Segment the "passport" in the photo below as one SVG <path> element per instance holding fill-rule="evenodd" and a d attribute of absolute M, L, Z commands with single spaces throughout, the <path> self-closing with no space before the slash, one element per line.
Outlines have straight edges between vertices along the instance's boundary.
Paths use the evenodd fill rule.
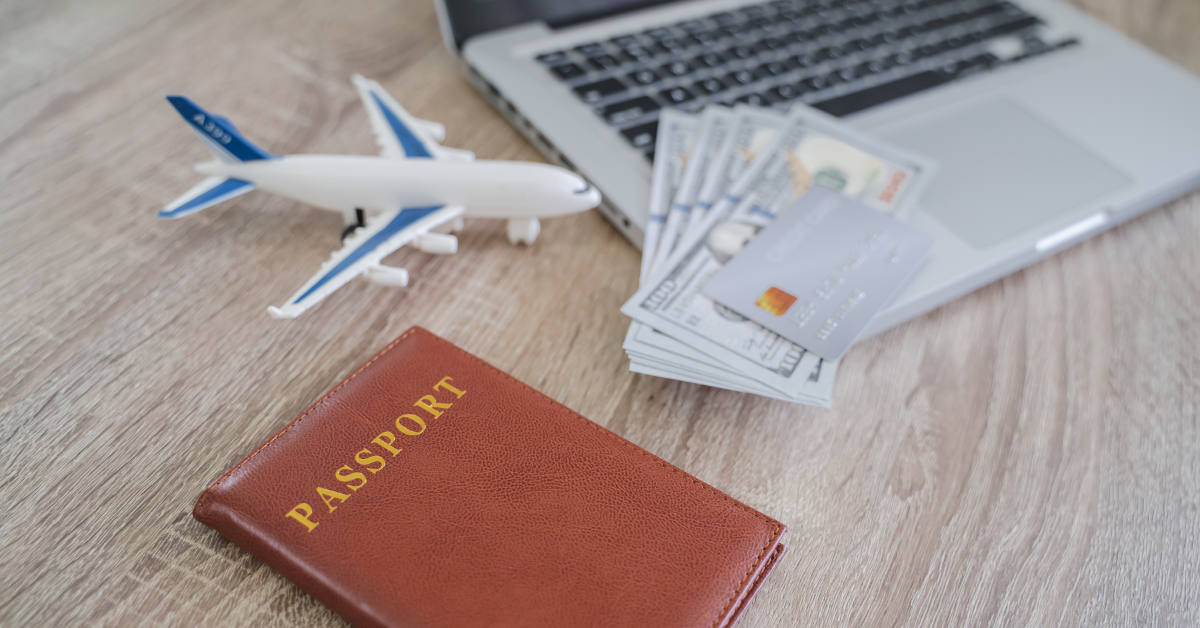
<path fill-rule="evenodd" d="M 783 554 L 785 526 L 697 479 L 435 335 L 416 327 L 399 337 L 217 479 L 195 503 L 194 517 L 244 549 L 356 626 L 450 627 L 733 626 Z"/>

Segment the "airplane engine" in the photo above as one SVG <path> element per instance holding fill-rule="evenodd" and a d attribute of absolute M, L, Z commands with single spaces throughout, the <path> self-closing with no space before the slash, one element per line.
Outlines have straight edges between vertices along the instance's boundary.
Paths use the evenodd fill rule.
<path fill-rule="evenodd" d="M 445 140 L 446 129 L 443 124 L 433 121 L 421 119 L 418 118 L 414 121 L 433 136 L 436 141 L 441 142 Z"/>
<path fill-rule="evenodd" d="M 452 254 L 457 252 L 458 239 L 452 235 L 436 233 L 426 233 L 419 236 L 414 240 L 413 244 L 417 249 L 427 253 L 436 254 Z"/>
<path fill-rule="evenodd" d="M 408 271 L 405 269 L 381 265 L 376 265 L 369 268 L 365 274 L 366 278 L 372 282 L 382 285 L 392 287 L 406 287 L 408 283 Z"/>
<path fill-rule="evenodd" d="M 430 230 L 431 233 L 439 233 L 448 234 L 463 230 L 465 226 L 465 220 L 460 216 L 450 221 L 442 224 L 435 227 Z"/>
<path fill-rule="evenodd" d="M 446 147 L 442 147 L 445 160 L 457 162 L 473 162 L 475 159 L 475 154 L 471 151 Z"/>
<path fill-rule="evenodd" d="M 530 218 L 513 218 L 508 220 L 507 227 L 507 237 L 511 244 L 515 245 L 521 243 L 532 244 L 536 239 L 540 232 L 540 221 L 535 217 Z"/>

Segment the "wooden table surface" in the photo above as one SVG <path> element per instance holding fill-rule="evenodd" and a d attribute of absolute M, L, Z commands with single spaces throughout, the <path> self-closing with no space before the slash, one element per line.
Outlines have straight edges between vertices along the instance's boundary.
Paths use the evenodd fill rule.
<path fill-rule="evenodd" d="M 532 248 L 507 245 L 502 222 L 469 221 L 456 256 L 398 252 L 388 262 L 409 268 L 415 281 L 402 291 L 355 280 L 297 321 L 275 321 L 264 310 L 289 296 L 339 244 L 340 216 L 257 192 L 180 221 L 158 221 L 154 212 L 198 180 L 191 166 L 209 157 L 162 97 L 181 92 L 234 119 L 245 133 L 273 153 L 374 153 L 377 149 L 349 78 L 356 71 L 379 80 L 414 114 L 446 123 L 449 146 L 469 148 L 485 158 L 540 160 L 540 156 L 474 93 L 441 43 L 430 0 L 384 2 L 113 0 L 17 0 L 0 4 L 0 590 L 0 625 L 337 625 L 340 618 L 190 516 L 193 501 L 210 481 L 383 345 L 412 325 L 423 325 L 729 494 L 787 523 L 790 552 L 743 619 L 746 627 L 805 625 L 1198 625 L 1200 614 L 1200 194 L 1188 196 L 856 347 L 841 364 L 832 411 L 630 374 L 621 344 L 629 322 L 617 309 L 635 289 L 639 256 L 596 212 L 545 221 L 541 239 Z M 1077 4 L 1190 70 L 1200 74 L 1200 4 L 1193 0 L 1075 0 Z"/>

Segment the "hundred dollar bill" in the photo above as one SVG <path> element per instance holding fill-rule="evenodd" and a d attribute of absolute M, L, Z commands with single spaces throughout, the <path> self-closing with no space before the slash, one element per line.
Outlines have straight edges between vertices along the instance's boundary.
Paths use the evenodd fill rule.
<path fill-rule="evenodd" d="M 698 238 L 682 244 L 622 308 L 623 313 L 719 361 L 723 365 L 790 396 L 801 395 L 820 359 L 815 355 L 703 296 L 702 286 L 768 222 L 814 184 L 832 188 L 882 211 L 896 212 L 926 184 L 933 167 L 930 162 L 865 137 L 830 118 L 805 108 L 796 108 L 789 116 L 789 123 L 763 155 L 756 159 L 713 207 Z"/>
<path fill-rule="evenodd" d="M 667 197 L 676 199 L 667 219 L 667 231 L 672 233 L 655 241 L 656 231 L 647 228 L 647 240 L 642 252 L 658 250 L 660 262 L 670 250 L 664 245 L 664 240 L 674 240 L 680 228 L 680 207 L 690 203 L 690 199 L 703 181 L 700 174 L 707 170 L 707 155 L 702 154 L 704 146 L 713 151 L 726 143 L 724 138 L 735 121 L 763 120 L 764 114 L 734 116 L 730 109 L 712 107 L 697 123 L 694 116 L 680 116 L 677 111 L 666 115 L 659 135 L 658 154 L 671 156 L 671 161 L 656 161 L 652 183 L 651 227 L 660 227 L 662 222 L 653 218 L 661 216 Z M 625 337 L 625 348 L 632 361 L 643 360 L 647 363 L 672 364 L 672 369 L 653 372 L 653 375 L 706 383 L 762 395 L 768 389 L 759 384 L 744 384 L 751 380 L 718 364 L 706 355 L 684 346 L 672 347 L 674 352 L 636 341 L 639 336 L 659 336 L 655 345 L 671 345 L 671 340 L 634 321 Z M 653 272 L 654 258 L 643 254 L 643 268 Z M 685 160 L 678 150 L 689 143 L 694 145 Z M 782 115 L 772 115 L 769 120 L 775 128 L 781 125 Z M 749 136 L 762 136 L 753 127 Z M 703 364 L 688 363 L 699 358 Z M 680 372 L 689 374 L 680 377 Z"/>
<path fill-rule="evenodd" d="M 632 361 L 648 364 L 671 364 L 671 371 L 685 373 L 694 377 L 717 378 L 730 384 L 722 387 L 757 394 L 763 394 L 764 383 L 748 386 L 740 382 L 753 381 L 741 372 L 735 370 L 715 358 L 652 328 L 640 324 L 632 343 L 627 337 L 626 350 Z M 789 396 L 792 400 L 815 405 L 828 406 L 831 402 L 836 363 L 818 360 L 798 393 Z M 673 377 L 664 373 L 663 377 Z"/>
<path fill-rule="evenodd" d="M 716 157 L 730 131 L 735 119 L 733 112 L 725 107 L 713 106 L 705 109 L 701 116 L 699 128 L 695 135 L 694 145 L 676 188 L 651 265 L 651 270 L 662 264 L 674 249 L 688 222 L 688 217 L 710 164 Z"/>
<path fill-rule="evenodd" d="M 641 372 L 679 379 L 680 372 L 691 375 L 691 382 L 716 378 L 727 383 L 723 387 L 763 395 L 763 386 L 747 386 L 742 384 L 747 378 L 711 356 L 696 350 L 650 327 L 641 325 L 635 321 L 631 326 L 624 347 L 633 362 L 640 362 Z M 729 182 L 736 180 L 754 159 L 789 122 L 788 118 L 773 111 L 747 107 L 735 110 L 737 117 L 735 125 L 715 165 L 717 180 L 706 178 L 703 185 L 709 198 L 720 198 Z M 813 368 L 814 377 L 807 384 L 804 394 L 815 395 L 815 399 L 794 400 L 828 406 L 831 400 L 834 369 L 821 370 L 818 362 Z M 651 373 L 649 364 L 674 364 L 672 372 Z M 659 254 L 669 254 L 660 243 Z M 652 263 L 651 274 L 659 266 Z M 711 202 L 706 202 L 704 209 L 711 207 Z"/>
<path fill-rule="evenodd" d="M 765 150 L 777 134 L 789 121 L 784 115 L 773 110 L 739 105 L 734 111 L 736 118 L 734 130 L 728 134 L 717 158 L 713 159 L 705 176 L 689 215 L 688 224 L 680 241 L 688 241 L 695 239 L 706 215 L 713 205 L 759 154 Z"/>
<path fill-rule="evenodd" d="M 781 393 L 767 394 L 770 388 L 746 383 L 752 381 L 713 358 L 635 321 L 631 326 L 624 345 L 632 363 L 638 366 L 637 372 L 715 386 L 749 393 L 778 397 L 826 407 L 830 406 L 836 367 L 821 369 L 819 362 L 814 368 L 802 395 L 794 397 L 780 397 Z M 734 127 L 722 148 L 721 163 L 709 168 L 711 173 L 715 166 L 721 177 L 719 189 L 707 177 L 702 185 L 713 198 L 719 198 L 727 182 L 736 179 L 754 158 L 789 121 L 786 117 L 773 111 L 743 106 L 736 110 Z M 656 180 L 656 185 L 669 185 L 671 181 L 666 177 Z M 655 188 L 655 199 L 665 195 L 661 188 Z M 737 151 L 734 159 L 727 158 L 730 151 Z M 655 365 L 673 365 L 669 368 L 660 368 Z M 712 205 L 706 202 L 705 209 Z"/>
<path fill-rule="evenodd" d="M 681 382 L 690 383 L 757 395 L 787 401 L 799 401 L 812 405 L 826 405 L 818 400 L 800 399 L 791 398 L 778 391 L 756 384 L 747 378 L 743 378 L 745 383 L 740 383 L 733 379 L 724 378 L 720 379 L 712 378 L 699 374 L 677 370 L 670 363 L 648 360 L 637 359 L 631 360 L 630 367 L 631 372 L 676 380 Z"/>
<path fill-rule="evenodd" d="M 669 109 L 661 114 L 655 148 L 655 158 L 652 171 L 648 218 L 643 244 L 641 268 L 639 281 L 644 282 L 650 274 L 666 216 L 695 141 L 700 122 L 700 116 Z M 627 333 L 625 345 L 636 344 L 635 337 L 642 326 L 634 320 Z"/>
<path fill-rule="evenodd" d="M 837 362 L 818 361 L 799 393 L 788 394 L 760 383 L 739 372 L 709 366 L 710 356 L 704 355 L 704 361 L 691 361 L 672 352 L 650 349 L 650 353 L 630 353 L 631 368 L 637 364 L 637 372 L 660 377 L 709 385 L 731 390 L 781 399 L 823 407 L 831 407 Z"/>
<path fill-rule="evenodd" d="M 652 176 L 648 218 L 643 245 L 640 281 L 644 282 L 648 278 L 658 246 L 663 226 L 677 187 L 695 143 L 700 121 L 697 115 L 670 109 L 663 111 L 659 123 Z"/>
<path fill-rule="evenodd" d="M 723 371 L 712 373 L 702 369 L 688 368 L 692 366 L 667 358 L 639 356 L 631 358 L 631 371 L 722 388 L 731 390 L 824 407 L 830 407 L 832 402 L 832 389 L 836 376 L 837 362 L 822 361 L 814 372 L 810 374 L 808 385 L 800 395 L 786 395 L 782 392 L 766 386 L 738 373 Z"/>

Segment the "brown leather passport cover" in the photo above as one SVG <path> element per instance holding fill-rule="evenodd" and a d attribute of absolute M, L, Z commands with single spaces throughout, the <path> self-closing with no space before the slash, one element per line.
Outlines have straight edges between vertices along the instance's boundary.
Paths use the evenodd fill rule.
<path fill-rule="evenodd" d="M 489 626 L 554 627 L 595 626 L 720 627 L 733 625 L 781 555 L 784 525 L 742 504 L 427 331 L 413 327 L 224 474 L 198 500 L 193 515 L 273 568 L 356 626 L 455 627 Z"/>

